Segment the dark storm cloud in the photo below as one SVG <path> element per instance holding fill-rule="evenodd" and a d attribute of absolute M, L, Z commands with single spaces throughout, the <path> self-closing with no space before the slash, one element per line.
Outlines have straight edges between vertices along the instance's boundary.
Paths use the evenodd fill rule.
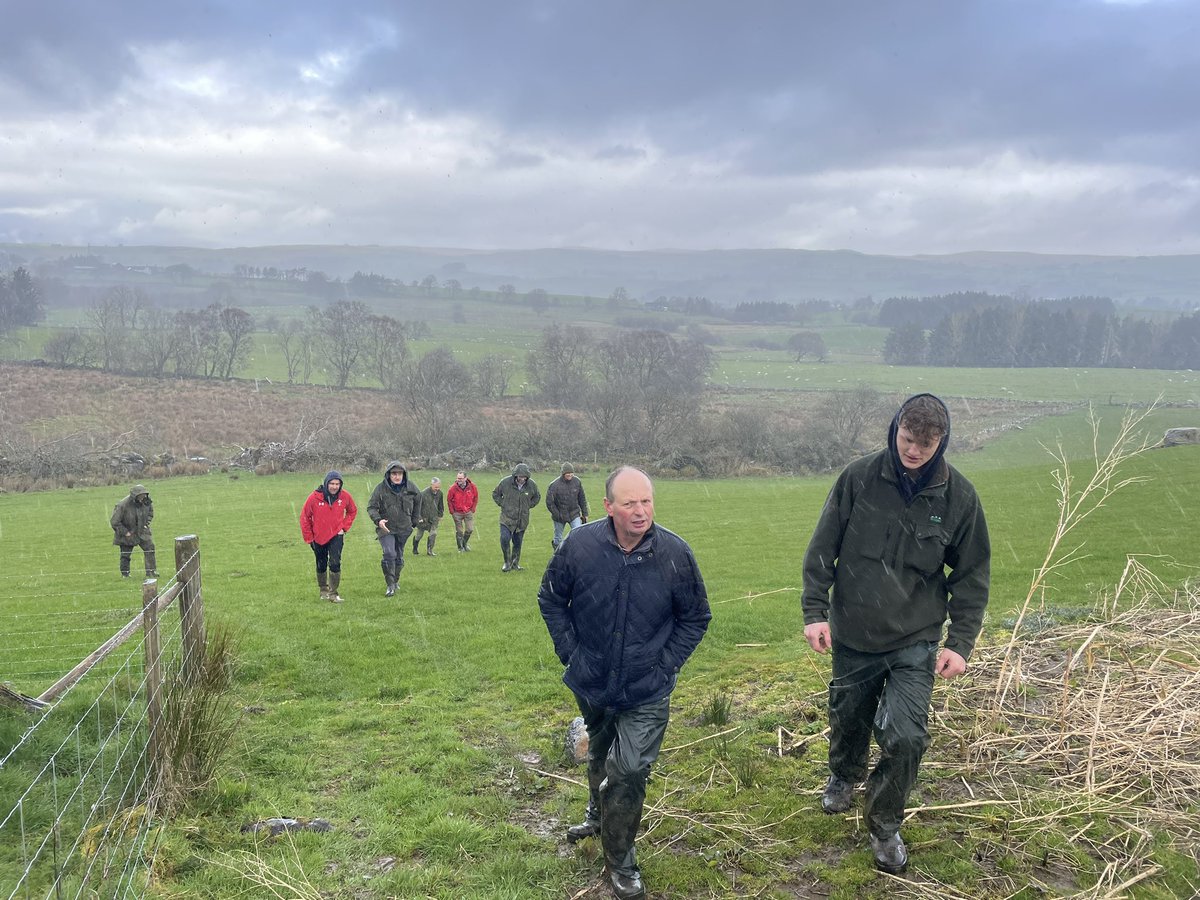
<path fill-rule="evenodd" d="M 64 2 L 20 4 L 0 33 L 0 101 L 8 119 L 0 144 L 0 240 L 112 239 L 213 243 L 321 240 L 496 245 L 853 247 L 871 252 L 935 252 L 979 247 L 1106 252 L 1176 252 L 1200 249 L 1200 183 L 1194 149 L 1200 141 L 1200 4 L 1181 0 L 931 0 L 922 3 L 670 2 L 354 2 Z"/>

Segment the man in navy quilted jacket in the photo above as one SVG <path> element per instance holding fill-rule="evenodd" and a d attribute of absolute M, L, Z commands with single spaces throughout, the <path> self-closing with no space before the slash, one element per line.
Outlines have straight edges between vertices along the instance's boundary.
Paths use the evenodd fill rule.
<path fill-rule="evenodd" d="M 633 848 L 642 813 L 649 770 L 658 755 L 668 722 L 670 696 L 681 668 L 699 644 L 711 618 L 705 587 L 690 546 L 678 536 L 654 523 L 653 485 L 647 474 L 628 465 L 615 470 L 606 482 L 604 504 L 607 518 L 578 527 L 550 559 L 537 598 L 559 659 L 567 667 L 562 680 L 573 692 L 589 733 L 589 801 L 584 822 L 568 829 L 567 839 L 573 842 L 599 833 L 613 891 L 622 900 L 646 896 Z"/>

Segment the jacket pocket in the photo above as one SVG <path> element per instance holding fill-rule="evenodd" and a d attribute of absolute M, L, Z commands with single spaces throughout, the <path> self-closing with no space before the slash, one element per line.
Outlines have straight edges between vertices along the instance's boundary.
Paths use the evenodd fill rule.
<path fill-rule="evenodd" d="M 931 525 L 924 525 L 915 527 L 911 541 L 907 561 L 909 566 L 926 574 L 931 574 L 943 570 L 946 548 L 949 538 L 942 529 Z"/>

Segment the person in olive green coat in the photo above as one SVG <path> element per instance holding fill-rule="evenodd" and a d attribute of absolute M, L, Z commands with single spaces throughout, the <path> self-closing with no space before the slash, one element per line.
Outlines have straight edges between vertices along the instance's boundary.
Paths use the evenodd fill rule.
<path fill-rule="evenodd" d="M 406 467 L 400 461 L 391 461 L 385 470 L 383 479 L 373 490 L 367 506 L 368 515 L 376 527 L 376 536 L 380 544 L 382 553 L 381 566 L 385 581 L 385 597 L 393 597 L 396 593 L 400 574 L 404 566 L 404 550 L 408 537 L 416 526 L 419 518 L 420 502 L 420 493 L 409 480 Z"/>
<path fill-rule="evenodd" d="M 927 393 L 906 400 L 890 424 L 887 448 L 848 464 L 829 494 L 804 557 L 802 602 L 805 637 L 814 651 L 834 653 L 828 702 L 830 727 L 829 778 L 820 802 L 826 813 L 843 813 L 852 805 L 855 784 L 865 779 L 864 810 L 876 867 L 894 875 L 906 869 L 908 854 L 898 830 L 929 739 L 927 720 L 935 676 L 948 679 L 963 674 L 981 628 L 989 594 L 990 540 L 982 507 L 973 485 L 943 458 L 950 433 L 949 413 L 942 401 Z M 872 733 L 879 747 L 879 760 L 868 776 L 868 751 Z"/>
<path fill-rule="evenodd" d="M 434 549 L 440 520 L 445 516 L 445 498 L 441 491 L 441 479 L 433 476 L 429 487 L 420 493 L 420 513 L 413 537 L 412 550 L 414 555 L 419 554 L 418 546 L 422 536 L 428 533 L 426 544 L 428 556 L 436 556 Z"/>
<path fill-rule="evenodd" d="M 511 476 L 502 479 L 493 491 L 493 500 L 500 508 L 500 540 L 504 563 L 502 567 L 503 572 L 523 570 L 520 559 L 524 533 L 529 523 L 529 511 L 538 505 L 541 497 L 538 487 L 530 477 L 530 469 L 525 463 L 519 463 L 514 468 Z"/>
<path fill-rule="evenodd" d="M 147 489 L 142 484 L 134 484 L 128 495 L 116 504 L 110 519 L 110 524 L 114 532 L 113 544 L 121 549 L 119 564 L 121 576 L 127 579 L 130 575 L 131 557 L 134 546 L 140 546 L 143 551 L 146 579 L 156 577 L 156 554 L 150 524 L 154 514 L 152 501 Z"/>

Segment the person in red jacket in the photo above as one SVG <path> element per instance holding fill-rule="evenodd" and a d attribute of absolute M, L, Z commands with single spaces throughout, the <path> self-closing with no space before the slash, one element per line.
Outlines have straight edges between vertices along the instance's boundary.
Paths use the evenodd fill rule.
<path fill-rule="evenodd" d="M 479 495 L 477 487 L 462 470 L 456 474 L 456 482 L 447 490 L 446 501 L 455 524 L 457 545 L 459 552 L 469 551 L 469 541 L 474 529 L 474 516 L 477 508 Z"/>
<path fill-rule="evenodd" d="M 350 530 L 358 511 L 352 496 L 342 488 L 343 483 L 340 472 L 330 470 L 322 483 L 308 497 L 301 512 L 300 521 L 302 536 L 312 549 L 316 559 L 316 576 L 321 599 L 336 603 L 344 602 L 338 591 L 341 574 L 341 557 L 345 534 Z"/>

